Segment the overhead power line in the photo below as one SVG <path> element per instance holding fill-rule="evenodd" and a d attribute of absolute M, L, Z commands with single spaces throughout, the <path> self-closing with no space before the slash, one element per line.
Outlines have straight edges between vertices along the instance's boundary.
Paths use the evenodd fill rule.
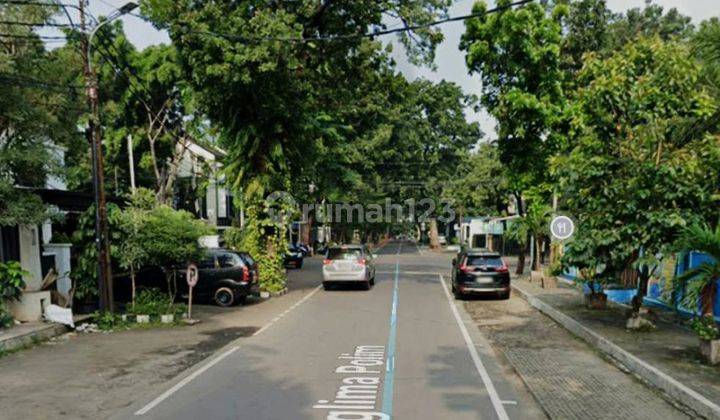
<path fill-rule="evenodd" d="M 68 7 L 76 9 L 80 8 L 76 5 L 63 3 L 53 2 L 44 2 L 25 0 L 0 0 L 0 4 L 19 5 L 23 5 L 41 7 Z"/>
<path fill-rule="evenodd" d="M 67 23 L 43 22 L 28 22 L 6 21 L 0 21 L 0 25 L 16 26 L 35 27 L 44 27 L 42 26 L 65 28 L 70 28 L 74 26 Z"/>
<path fill-rule="evenodd" d="M 32 35 L 4 33 L 0 33 L 0 38 L 12 38 L 19 39 L 42 40 L 65 40 L 68 39 L 64 36 L 46 36 L 32 33 Z"/>

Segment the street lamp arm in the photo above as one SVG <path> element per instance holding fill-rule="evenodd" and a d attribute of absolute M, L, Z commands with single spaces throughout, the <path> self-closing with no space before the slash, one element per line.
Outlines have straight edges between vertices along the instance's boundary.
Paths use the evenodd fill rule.
<path fill-rule="evenodd" d="M 128 2 L 113 13 L 114 14 L 109 15 L 107 19 L 97 24 L 90 32 L 87 38 L 89 63 L 89 69 L 92 75 L 92 59 L 90 59 L 91 55 L 92 41 L 98 30 L 107 24 L 128 13 L 138 7 L 137 3 Z"/>

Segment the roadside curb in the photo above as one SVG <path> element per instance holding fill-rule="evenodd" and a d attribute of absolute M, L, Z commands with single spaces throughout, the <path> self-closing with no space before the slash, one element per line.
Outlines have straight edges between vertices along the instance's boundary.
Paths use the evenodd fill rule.
<path fill-rule="evenodd" d="M 595 332 L 533 295 L 523 290 L 515 285 L 511 285 L 514 290 L 532 306 L 548 316 L 573 334 L 587 342 L 588 344 L 623 364 L 631 372 L 664 392 L 674 399 L 693 410 L 702 417 L 720 419 L 720 406 L 653 366 L 633 355 L 599 334 Z"/>
<path fill-rule="evenodd" d="M 64 334 L 70 330 L 70 328 L 61 324 L 47 324 L 37 329 L 15 336 L 11 336 L 6 338 L 0 335 L 0 351 L 5 352 L 9 352 L 24 348 L 25 347 L 47 341 L 53 338 Z"/>
<path fill-rule="evenodd" d="M 277 292 L 271 292 L 270 295 L 272 297 L 279 297 L 288 293 L 289 291 L 287 287 Z"/>

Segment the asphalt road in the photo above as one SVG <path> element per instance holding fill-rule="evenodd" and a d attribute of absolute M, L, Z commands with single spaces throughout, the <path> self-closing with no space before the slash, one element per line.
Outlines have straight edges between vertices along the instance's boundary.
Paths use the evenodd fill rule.
<path fill-rule="evenodd" d="M 508 370 L 498 364 L 496 357 L 462 307 L 450 299 L 448 286 L 443 287 L 442 276 L 447 280 L 450 256 L 420 251 L 414 244 L 393 242 L 379 250 L 376 284 L 370 291 L 343 289 L 325 291 L 321 289 L 321 261 L 316 258 L 306 262 L 303 275 L 317 282 L 318 287 L 309 289 L 305 297 L 279 314 L 251 337 L 235 341 L 146 398 L 116 414 L 117 418 L 187 419 L 479 419 L 522 419 L 543 417 L 531 398 Z"/>

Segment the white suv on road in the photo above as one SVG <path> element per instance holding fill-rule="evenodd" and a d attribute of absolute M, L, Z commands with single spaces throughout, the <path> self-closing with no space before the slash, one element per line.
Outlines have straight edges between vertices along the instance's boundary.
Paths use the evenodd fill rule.
<path fill-rule="evenodd" d="M 329 248 L 326 253 L 323 265 L 323 285 L 326 290 L 334 282 L 342 283 L 357 282 L 363 285 L 364 289 L 369 289 L 374 284 L 375 278 L 375 257 L 365 245 L 343 245 Z"/>

